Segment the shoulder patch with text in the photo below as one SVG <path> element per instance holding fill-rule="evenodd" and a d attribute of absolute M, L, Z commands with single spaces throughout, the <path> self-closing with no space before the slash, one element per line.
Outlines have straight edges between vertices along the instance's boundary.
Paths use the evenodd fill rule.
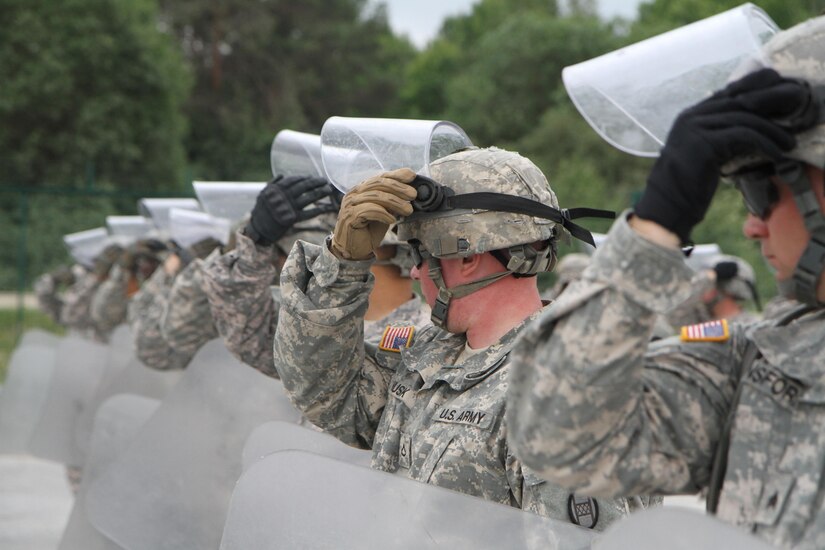
<path fill-rule="evenodd" d="M 727 320 L 723 319 L 681 327 L 680 341 L 687 342 L 722 342 L 726 341 L 731 337 Z"/>
<path fill-rule="evenodd" d="M 413 335 L 415 331 L 415 327 L 411 325 L 409 326 L 387 326 L 384 332 L 378 347 L 382 350 L 400 353 L 401 348 L 405 348 L 410 346 L 412 341 Z"/>

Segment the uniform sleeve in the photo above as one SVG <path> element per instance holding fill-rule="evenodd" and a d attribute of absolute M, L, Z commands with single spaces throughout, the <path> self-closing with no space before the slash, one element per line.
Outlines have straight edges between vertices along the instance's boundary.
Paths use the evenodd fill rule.
<path fill-rule="evenodd" d="M 209 262 L 203 272 L 203 288 L 206 294 L 215 326 L 229 351 L 241 361 L 267 374 L 277 376 L 273 367 L 272 344 L 278 320 L 278 304 L 273 298 L 270 288 L 278 276 L 274 264 L 277 253 L 273 247 L 258 246 L 248 237 L 239 231 L 237 235 L 237 248 Z"/>
<path fill-rule="evenodd" d="M 160 331 L 165 341 L 178 353 L 187 358 L 187 363 L 206 342 L 219 336 L 213 322 L 207 297 L 203 289 L 203 260 L 195 260 L 179 273 L 172 285 L 166 305 L 162 312 L 160 322 Z"/>
<path fill-rule="evenodd" d="M 662 248 L 640 237 L 627 225 L 626 214 L 615 224 L 606 243 L 598 250 L 582 281 L 573 284 L 527 331 L 512 354 L 513 370 L 508 396 L 508 422 L 513 448 L 524 464 L 552 483 L 596 496 L 694 492 L 707 484 L 713 452 L 733 397 L 745 339 L 739 333 L 723 343 L 681 343 L 675 337 L 648 344 L 657 317 L 685 299 L 690 291 L 690 271 L 678 251 Z"/>
<path fill-rule="evenodd" d="M 78 330 L 84 330 L 93 328 L 94 324 L 91 317 L 91 302 L 100 285 L 98 278 L 92 272 L 87 272 L 78 278 L 77 282 L 68 289 L 64 296 L 64 304 L 61 313 L 61 323 L 70 328 Z"/>
<path fill-rule="evenodd" d="M 276 368 L 292 401 L 313 423 L 349 445 L 370 449 L 387 399 L 388 386 L 393 370 L 373 345 L 364 345 L 363 322 L 373 281 L 368 261 L 340 261 L 326 248 L 298 241 L 289 256 L 281 276 L 282 303 L 274 350 Z"/>
<path fill-rule="evenodd" d="M 127 290 L 129 274 L 116 264 L 111 270 L 109 277 L 102 283 L 92 299 L 91 306 L 91 316 L 97 330 L 102 333 L 109 333 L 118 325 L 126 320 L 128 304 Z"/>
<path fill-rule="evenodd" d="M 149 367 L 162 370 L 173 369 L 183 369 L 188 363 L 189 357 L 181 353 L 172 346 L 163 338 L 160 328 L 160 321 L 168 299 L 174 276 L 168 275 L 161 265 L 153 274 L 131 300 L 129 307 L 129 321 L 134 338 L 136 353 L 139 360 Z"/>
<path fill-rule="evenodd" d="M 54 321 L 59 323 L 63 303 L 57 292 L 57 286 L 51 274 L 47 273 L 38 277 L 34 282 L 33 287 L 40 309 Z"/>

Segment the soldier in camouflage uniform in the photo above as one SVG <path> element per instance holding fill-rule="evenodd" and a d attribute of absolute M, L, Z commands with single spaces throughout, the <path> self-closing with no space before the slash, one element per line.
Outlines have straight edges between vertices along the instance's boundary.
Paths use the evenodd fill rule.
<path fill-rule="evenodd" d="M 146 366 L 163 370 L 184 368 L 200 347 L 183 347 L 167 340 L 162 330 L 164 319 L 178 283 L 182 282 L 189 283 L 206 256 L 212 253 L 219 253 L 220 242 L 211 238 L 206 238 L 194 244 L 186 250 L 169 255 L 161 268 L 157 269 L 130 301 L 128 311 L 128 317 L 135 343 L 136 355 Z M 208 323 L 207 337 L 200 345 L 216 336 L 208 310 L 204 311 L 201 303 L 200 314 L 186 330 L 203 334 L 203 323 Z M 183 306 L 191 309 L 198 302 L 187 302 Z"/>
<path fill-rule="evenodd" d="M 667 318 L 672 326 L 677 327 L 701 323 L 718 319 L 722 319 L 743 324 L 758 321 L 759 317 L 744 309 L 747 303 L 752 302 L 758 307 L 760 306 L 754 271 L 750 264 L 738 257 L 727 255 L 716 255 L 704 261 L 693 280 L 694 292 L 691 298 L 668 314 Z"/>
<path fill-rule="evenodd" d="M 537 315 L 542 307 L 534 275 L 555 265 L 555 242 L 562 225 L 575 226 L 560 214 L 556 199 L 541 171 L 518 154 L 493 148 L 458 152 L 430 164 L 432 178 L 456 192 L 454 199 L 477 196 L 476 192 L 494 192 L 508 199 L 519 197 L 557 222 L 534 215 L 493 211 L 493 205 L 433 213 L 413 212 L 415 173 L 405 168 L 363 182 L 345 196 L 333 236 L 321 246 L 297 242 L 281 275 L 282 304 L 275 342 L 276 367 L 294 404 L 315 424 L 351 446 L 372 449 L 374 468 L 566 521 L 599 529 L 643 502 L 639 498 L 595 501 L 545 483 L 525 469 L 509 448 L 503 416 L 509 373 L 508 354 L 525 321 Z M 433 310 L 433 320 L 438 324 L 417 331 L 411 326 L 387 326 L 379 345 L 364 343 L 364 317 L 373 280 L 369 268 L 388 227 L 400 216 L 398 238 L 411 242 L 417 265 L 410 274 L 421 281 L 422 291 Z"/>
<path fill-rule="evenodd" d="M 279 271 L 294 243 L 299 240 L 320 245 L 334 227 L 336 204 L 333 209 L 323 204 L 308 208 L 333 192 L 327 181 L 320 178 L 287 177 L 274 180 L 261 192 L 249 223 L 236 235 L 238 248 L 208 263 L 203 272 L 203 287 L 211 307 L 212 318 L 228 349 L 240 360 L 271 376 L 278 377 L 273 365 L 272 344 L 278 322 L 280 302 Z M 401 294 L 389 296 L 381 303 L 386 307 L 378 308 L 383 319 L 390 318 L 397 322 L 422 323 L 426 307 L 412 292 L 410 278 L 403 278 L 407 289 L 400 289 L 399 285 L 384 286 Z M 385 254 L 383 272 L 384 280 L 396 281 L 402 277 L 393 277 L 392 271 L 409 267 L 408 248 L 399 255 L 396 251 L 404 247 L 396 240 L 381 251 Z M 386 325 L 376 322 L 370 326 L 373 338 L 377 340 Z M 284 203 L 295 205 L 296 212 L 282 211 Z"/>
<path fill-rule="evenodd" d="M 70 329 L 75 330 L 89 337 L 103 342 L 107 341 L 108 336 L 106 332 L 99 329 L 92 316 L 92 303 L 102 284 L 107 278 L 122 250 L 118 245 L 109 245 L 94 260 L 92 268 L 76 277 L 76 281 L 66 292 L 63 297 L 63 305 L 60 316 L 60 323 Z"/>
<path fill-rule="evenodd" d="M 825 84 L 825 16 L 775 35 L 764 47 L 765 58 L 775 69 L 756 70 L 683 113 L 676 120 L 635 211 L 619 218 L 582 279 L 569 288 L 555 305 L 527 329 L 513 353 L 514 370 L 508 397 L 508 424 L 517 456 L 546 479 L 570 488 L 606 496 L 637 492 L 690 493 L 707 489 L 709 511 L 781 548 L 825 548 L 825 351 L 825 290 L 823 283 L 825 129 L 821 88 L 808 88 Z M 683 338 L 647 344 L 654 318 L 690 292 L 691 273 L 678 249 L 707 210 L 723 167 L 730 170 L 750 212 L 744 226 L 746 236 L 759 241 L 783 291 L 804 304 L 783 319 L 742 326 L 720 321 L 693 330 Z"/>
<path fill-rule="evenodd" d="M 123 250 L 116 264 L 112 266 L 108 276 L 95 293 L 90 308 L 92 319 L 98 332 L 104 336 L 104 340 L 108 340 L 108 335 L 120 324 L 126 322 L 127 318 L 129 300 L 136 294 L 142 283 L 152 275 L 162 259 L 161 252 L 165 251 L 165 247 L 160 242 L 146 239 L 136 242 Z"/>
<path fill-rule="evenodd" d="M 587 254 L 581 253 L 569 253 L 560 259 L 556 268 L 557 280 L 552 289 L 542 297 L 549 300 L 555 300 L 568 285 L 579 278 L 589 263 L 591 257 Z"/>
<path fill-rule="evenodd" d="M 77 264 L 71 268 L 65 266 L 61 266 L 48 273 L 44 273 L 35 280 L 33 284 L 33 289 L 38 301 L 38 305 L 42 311 L 52 319 L 55 323 L 59 323 L 63 306 L 63 301 L 62 294 L 65 290 L 73 285 L 78 277 L 85 273 L 85 269 L 81 266 Z"/>

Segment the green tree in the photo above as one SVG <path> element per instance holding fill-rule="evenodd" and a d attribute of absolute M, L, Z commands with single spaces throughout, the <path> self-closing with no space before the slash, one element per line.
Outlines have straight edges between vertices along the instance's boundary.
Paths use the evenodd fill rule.
<path fill-rule="evenodd" d="M 415 52 L 408 42 L 392 35 L 382 8 L 365 12 L 365 0 L 338 0 L 334 2 L 319 0 L 225 0 L 221 2 L 206 2 L 202 0 L 168 0 L 163 3 L 164 19 L 176 35 L 196 75 L 196 84 L 186 109 L 191 121 L 187 147 L 195 177 L 206 179 L 262 179 L 269 175 L 268 151 L 274 134 L 285 127 L 318 133 L 327 117 L 334 115 L 387 116 L 400 114 L 399 89 L 402 85 L 404 67 Z"/>
<path fill-rule="evenodd" d="M 170 37 L 158 31 L 156 6 L 153 0 L 0 0 L 0 77 L 4 83 L 0 103 L 0 180 L 6 184 L 63 184 L 80 180 L 92 169 L 98 179 L 125 186 L 159 187 L 180 181 L 184 161 L 181 140 L 186 125 L 180 109 L 188 89 L 187 71 Z"/>

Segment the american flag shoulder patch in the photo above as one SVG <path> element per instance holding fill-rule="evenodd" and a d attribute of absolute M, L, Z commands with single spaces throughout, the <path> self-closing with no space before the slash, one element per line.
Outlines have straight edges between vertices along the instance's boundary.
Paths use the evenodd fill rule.
<path fill-rule="evenodd" d="M 687 342 L 722 342 L 727 341 L 730 337 L 729 327 L 727 320 L 723 319 L 681 327 L 680 341 Z"/>
<path fill-rule="evenodd" d="M 410 347 L 415 329 L 415 326 L 390 326 L 386 327 L 380 342 L 379 349 L 386 351 L 390 351 L 400 353 L 401 348 Z"/>

